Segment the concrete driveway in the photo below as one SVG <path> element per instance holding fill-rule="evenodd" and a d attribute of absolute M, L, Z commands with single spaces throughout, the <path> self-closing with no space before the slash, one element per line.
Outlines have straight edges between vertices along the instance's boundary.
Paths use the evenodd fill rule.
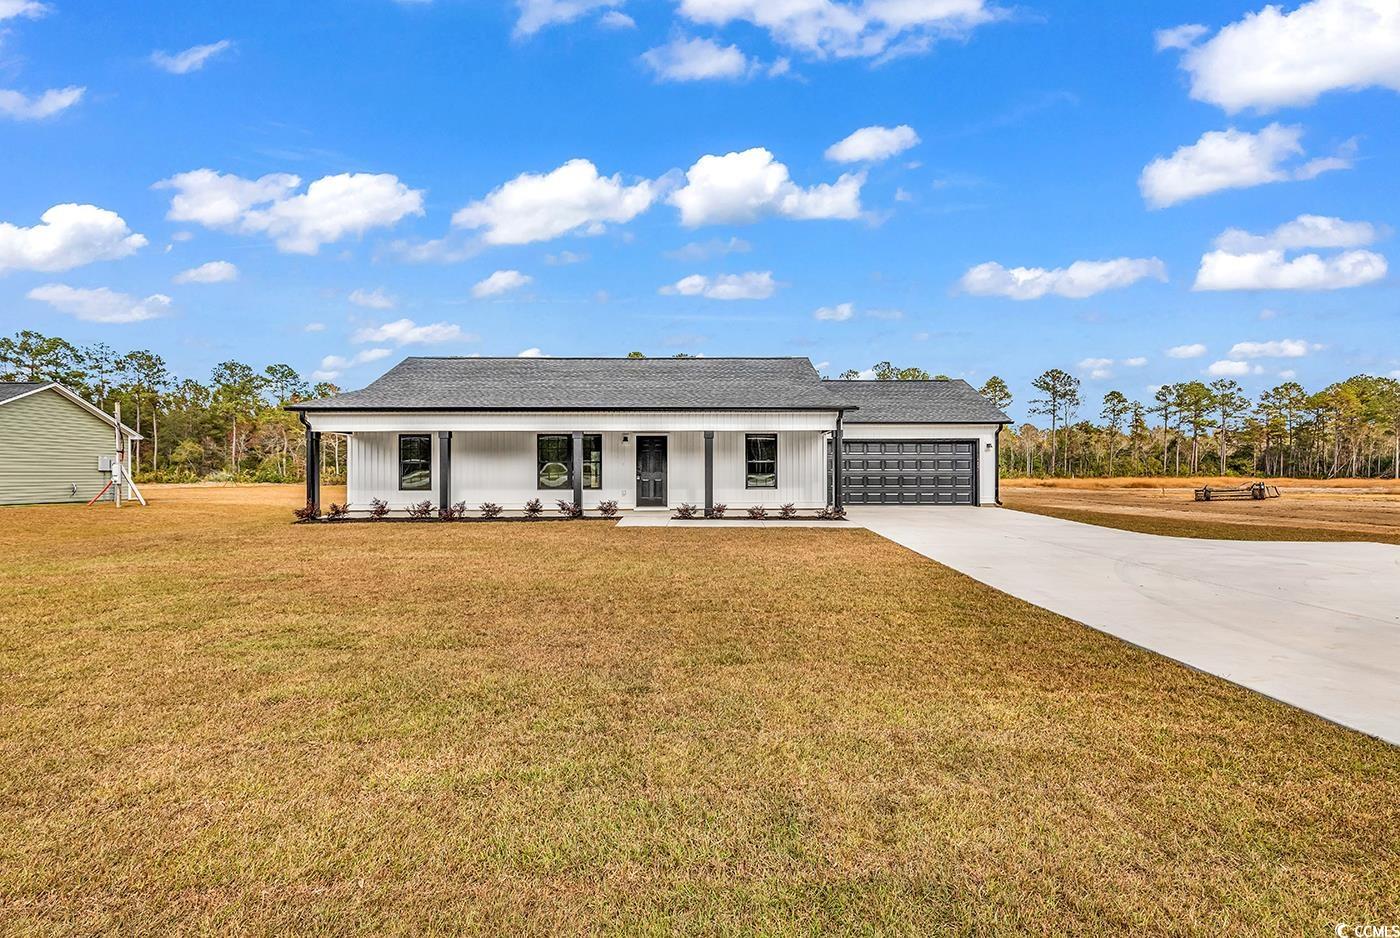
<path fill-rule="evenodd" d="M 1400 547 L 1370 543 L 1248 542 L 1171 538 L 1110 529 L 1004 509 L 887 507 L 851 507 L 848 517 L 876 533 L 998 589 L 1118 637 L 1363 732 L 1400 745 Z"/>

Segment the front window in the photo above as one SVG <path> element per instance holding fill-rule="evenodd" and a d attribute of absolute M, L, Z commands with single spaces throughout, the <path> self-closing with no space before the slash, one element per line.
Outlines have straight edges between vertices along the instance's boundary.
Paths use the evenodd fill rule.
<path fill-rule="evenodd" d="M 399 440 L 399 487 L 401 491 L 425 491 L 431 489 L 431 435 L 400 435 Z"/>
<path fill-rule="evenodd" d="M 573 488 L 572 468 L 573 464 L 572 436 L 567 434 L 540 434 L 537 439 L 537 467 L 538 487 L 542 490 L 568 490 Z M 602 489 L 602 434 L 584 434 L 583 439 L 582 468 L 583 489 Z"/>
<path fill-rule="evenodd" d="M 746 488 L 777 488 L 776 466 L 777 462 L 777 436 L 773 434 L 748 434 L 745 438 L 746 460 Z"/>

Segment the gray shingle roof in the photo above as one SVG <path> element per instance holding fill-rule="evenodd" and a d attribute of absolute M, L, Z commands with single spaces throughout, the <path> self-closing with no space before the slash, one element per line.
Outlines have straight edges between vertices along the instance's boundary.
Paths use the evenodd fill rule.
<path fill-rule="evenodd" d="M 40 388 L 46 387 L 52 382 L 0 382 L 0 402 L 29 393 Z"/>
<path fill-rule="evenodd" d="M 844 400 L 859 407 L 845 417 L 846 423 L 1009 423 L 1011 419 L 963 380 L 893 381 L 829 381 L 823 382 Z"/>
<path fill-rule="evenodd" d="M 844 398 L 829 391 L 807 358 L 708 358 L 690 359 L 409 357 L 362 390 L 291 405 L 298 410 L 423 409 L 468 410 L 485 409 L 837 409 Z"/>

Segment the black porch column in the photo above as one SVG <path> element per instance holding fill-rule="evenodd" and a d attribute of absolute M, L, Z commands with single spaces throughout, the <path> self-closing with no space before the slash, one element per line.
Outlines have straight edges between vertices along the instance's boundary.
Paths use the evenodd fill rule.
<path fill-rule="evenodd" d="M 573 487 L 573 500 L 577 510 L 581 511 L 583 504 L 583 435 L 581 431 L 574 431 L 572 435 L 572 451 L 571 455 Z"/>
<path fill-rule="evenodd" d="M 712 515 L 714 506 L 713 481 L 714 431 L 707 429 L 704 433 L 704 510 L 707 517 Z"/>
<path fill-rule="evenodd" d="M 838 412 L 833 438 L 832 452 L 833 454 L 832 501 L 834 509 L 841 509 L 843 505 L 843 426 L 844 412 Z"/>
<path fill-rule="evenodd" d="M 452 431 L 440 431 L 438 435 L 439 441 L 439 492 L 440 508 L 450 508 L 452 503 L 451 476 L 451 453 Z"/>
<path fill-rule="evenodd" d="M 321 432 L 312 430 L 308 424 L 306 432 L 305 474 L 306 478 L 306 500 L 315 510 L 319 515 L 320 505 Z"/>

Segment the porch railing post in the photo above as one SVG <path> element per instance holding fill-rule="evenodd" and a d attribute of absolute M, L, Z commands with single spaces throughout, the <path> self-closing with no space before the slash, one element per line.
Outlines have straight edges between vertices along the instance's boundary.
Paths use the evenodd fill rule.
<path fill-rule="evenodd" d="M 713 467 L 714 457 L 714 430 L 705 430 L 704 435 L 704 510 L 707 517 L 713 515 L 714 503 Z"/>
<path fill-rule="evenodd" d="M 439 439 L 439 476 L 440 508 L 450 508 L 452 503 L 451 470 L 451 444 L 453 435 L 451 431 L 440 431 L 438 435 Z"/>
<path fill-rule="evenodd" d="M 583 504 L 583 436 L 582 431 L 574 431 L 572 435 L 572 452 L 571 463 L 573 486 L 573 501 L 577 511 L 581 511 Z"/>
<path fill-rule="evenodd" d="M 833 508 L 840 510 L 843 506 L 843 420 L 844 412 L 838 412 L 833 436 L 832 453 L 832 500 Z"/>
<path fill-rule="evenodd" d="M 320 475 L 321 453 L 321 433 L 313 430 L 308 426 L 306 432 L 306 500 L 319 514 L 320 506 Z"/>

